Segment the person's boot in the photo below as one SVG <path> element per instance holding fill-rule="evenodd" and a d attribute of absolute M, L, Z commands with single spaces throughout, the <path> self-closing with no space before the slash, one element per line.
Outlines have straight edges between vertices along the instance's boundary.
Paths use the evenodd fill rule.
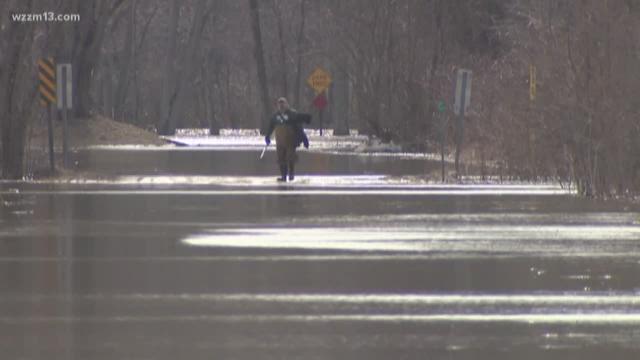
<path fill-rule="evenodd" d="M 287 178 L 287 166 L 285 165 L 281 165 L 280 168 L 281 177 L 277 179 L 277 181 L 284 182 L 286 182 Z"/>
<path fill-rule="evenodd" d="M 293 181 L 295 176 L 294 171 L 294 165 L 292 162 L 289 167 L 289 181 Z"/>

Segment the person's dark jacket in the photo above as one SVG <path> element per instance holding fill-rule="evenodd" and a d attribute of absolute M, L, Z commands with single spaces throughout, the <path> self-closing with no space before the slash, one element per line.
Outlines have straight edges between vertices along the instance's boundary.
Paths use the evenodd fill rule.
<path fill-rule="evenodd" d="M 299 147 L 302 143 L 307 149 L 309 146 L 308 138 L 303 129 L 303 123 L 310 124 L 312 116 L 309 114 L 303 113 L 299 113 L 294 110 L 288 109 L 282 113 L 278 112 L 275 113 L 270 120 L 268 129 L 266 133 L 265 140 L 267 144 L 271 143 L 269 137 L 277 125 L 285 125 L 292 126 L 294 130 L 296 138 L 295 139 L 295 147 Z"/>

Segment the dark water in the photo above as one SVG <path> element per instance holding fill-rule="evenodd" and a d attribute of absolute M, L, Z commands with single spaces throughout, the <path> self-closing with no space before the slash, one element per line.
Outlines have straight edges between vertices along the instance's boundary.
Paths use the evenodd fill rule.
<path fill-rule="evenodd" d="M 259 158 L 262 148 L 257 146 L 254 150 L 239 151 L 227 148 L 212 150 L 208 148 L 159 148 L 125 152 L 115 149 L 99 149 L 79 151 L 74 156 L 78 170 L 88 170 L 99 169 L 102 174 L 145 174 L 149 175 L 170 173 L 174 174 L 207 175 L 219 174 L 243 176 L 262 174 L 277 174 L 276 156 L 272 145 L 261 160 Z M 343 174 L 379 174 L 402 175 L 422 174 L 427 170 L 439 169 L 437 164 L 415 159 L 406 159 L 400 161 L 396 158 L 382 154 L 378 156 L 356 156 L 345 154 L 326 154 L 314 152 L 298 151 L 298 172 L 302 174 L 330 175 Z M 122 161 L 124 155 L 127 161 Z"/>
<path fill-rule="evenodd" d="M 299 183 L 280 187 L 273 183 L 273 159 L 263 165 L 253 151 L 107 151 L 81 154 L 83 169 L 105 173 L 109 181 L 62 183 L 3 183 L 0 188 L 0 348 L 5 359 L 517 359 L 570 359 L 635 358 L 640 350 L 640 213 L 637 207 L 623 203 L 590 201 L 543 186 L 520 187 L 430 186 L 356 175 L 418 174 L 432 165 L 423 161 L 312 154 L 302 155 Z M 115 174 L 133 174 L 143 180 L 154 179 L 155 168 L 160 175 L 188 175 L 159 185 L 114 178 Z M 350 175 L 337 183 L 331 170 Z M 214 176 L 212 181 L 198 182 L 196 175 Z M 243 184 L 243 173 L 258 180 Z"/>

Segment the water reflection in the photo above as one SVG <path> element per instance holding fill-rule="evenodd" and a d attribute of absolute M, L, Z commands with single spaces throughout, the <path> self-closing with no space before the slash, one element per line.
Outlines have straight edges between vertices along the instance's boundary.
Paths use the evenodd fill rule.
<path fill-rule="evenodd" d="M 437 251 L 460 252 L 478 252 L 482 250 L 494 255 L 506 254 L 519 255 L 530 253 L 539 255 L 557 253 L 579 255 L 597 254 L 601 256 L 610 254 L 616 247 L 623 251 L 618 255 L 627 256 L 628 245 L 635 246 L 640 240 L 640 226 L 547 226 L 479 225 L 467 226 L 460 223 L 450 228 L 441 225 L 437 227 L 397 227 L 397 224 L 389 223 L 383 227 L 375 226 L 363 228 L 293 228 L 217 229 L 208 233 L 193 235 L 182 240 L 186 245 L 195 246 L 280 249 L 335 250 L 370 252 L 407 252 L 416 253 Z M 620 241 L 624 244 L 613 243 Z M 589 240 L 595 244 L 588 244 Z"/>
<path fill-rule="evenodd" d="M 82 167 L 107 169 L 105 177 L 86 182 L 0 183 L 0 344 L 6 357 L 31 359 L 186 358 L 305 358 L 329 357 L 358 359 L 419 358 L 430 357 L 457 358 L 569 357 L 597 358 L 594 348 L 611 356 L 638 352 L 640 304 L 637 296 L 640 234 L 637 208 L 613 202 L 602 203 L 581 199 L 553 185 L 438 186 L 391 174 L 423 170 L 412 160 L 382 159 L 364 163 L 358 158 L 306 154 L 309 174 L 292 186 L 279 187 L 272 184 L 272 163 L 261 164 L 246 151 L 229 154 L 178 152 L 152 151 L 119 153 L 107 150 L 79 154 Z M 119 168 L 118 158 L 132 158 L 130 168 Z M 351 174 L 342 177 L 321 175 L 324 171 Z"/>
<path fill-rule="evenodd" d="M 261 148 L 239 151 L 235 149 L 213 149 L 185 148 L 181 149 L 161 148 L 152 151 L 141 149 L 130 150 L 95 149 L 78 151 L 74 156 L 74 161 L 78 163 L 78 170 L 91 171 L 99 169 L 100 173 L 114 175 L 138 174 L 142 175 L 165 174 L 214 175 L 219 174 L 241 176 L 250 176 L 271 174 L 276 176 L 277 170 L 275 151 L 268 151 L 263 159 L 259 159 Z M 337 153 L 329 154 L 301 151 L 296 169 L 300 175 L 310 174 L 319 175 L 347 175 L 380 174 L 399 175 L 424 174 L 426 168 L 432 170 L 438 170 L 438 163 L 420 158 L 399 161 L 394 157 L 357 156 Z M 123 156 L 128 162 L 122 162 Z"/>

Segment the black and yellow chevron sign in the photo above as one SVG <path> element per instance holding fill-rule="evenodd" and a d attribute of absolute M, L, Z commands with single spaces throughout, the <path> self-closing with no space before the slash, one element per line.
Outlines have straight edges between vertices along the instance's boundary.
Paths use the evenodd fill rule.
<path fill-rule="evenodd" d="M 39 85 L 40 101 L 41 105 L 45 106 L 56 103 L 56 74 L 55 65 L 52 58 L 42 58 L 38 60 L 38 69 Z"/>

